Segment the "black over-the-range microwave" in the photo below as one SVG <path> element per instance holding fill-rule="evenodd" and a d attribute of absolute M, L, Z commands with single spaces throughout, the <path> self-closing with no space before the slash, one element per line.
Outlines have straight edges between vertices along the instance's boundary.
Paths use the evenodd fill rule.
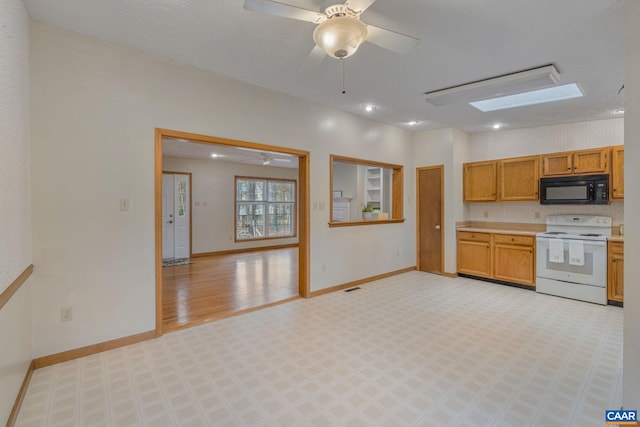
<path fill-rule="evenodd" d="M 540 204 L 609 204 L 609 175 L 603 174 L 591 175 L 541 178 L 539 182 L 540 192 Z"/>

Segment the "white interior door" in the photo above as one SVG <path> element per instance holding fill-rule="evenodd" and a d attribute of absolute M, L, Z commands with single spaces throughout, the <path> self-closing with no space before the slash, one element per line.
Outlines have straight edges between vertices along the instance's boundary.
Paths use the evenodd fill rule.
<path fill-rule="evenodd" d="M 174 258 L 190 258 L 190 202 L 189 175 L 177 174 L 174 177 Z"/>
<path fill-rule="evenodd" d="M 175 258 L 174 231 L 174 174 L 162 174 L 162 219 L 163 223 L 162 228 L 162 258 L 165 259 Z"/>
<path fill-rule="evenodd" d="M 163 222 L 162 259 L 177 258 L 190 258 L 190 179 L 189 175 L 183 174 L 163 174 L 162 181 L 162 212 Z"/>

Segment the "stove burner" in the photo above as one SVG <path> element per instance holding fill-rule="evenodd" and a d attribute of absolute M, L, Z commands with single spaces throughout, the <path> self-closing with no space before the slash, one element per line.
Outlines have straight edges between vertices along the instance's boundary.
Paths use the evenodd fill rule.
<path fill-rule="evenodd" d="M 601 234 L 590 233 L 586 233 L 584 234 L 580 234 L 580 236 L 593 237 L 599 237 L 603 235 Z"/>
<path fill-rule="evenodd" d="M 568 234 L 565 232 L 546 232 L 544 234 L 551 235 L 555 235 Z"/>

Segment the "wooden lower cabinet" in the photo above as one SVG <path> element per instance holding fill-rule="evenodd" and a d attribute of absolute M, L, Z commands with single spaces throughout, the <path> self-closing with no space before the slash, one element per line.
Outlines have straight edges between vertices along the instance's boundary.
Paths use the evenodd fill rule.
<path fill-rule="evenodd" d="M 624 242 L 609 242 L 608 244 L 608 281 L 607 285 L 608 291 L 608 300 L 620 302 L 623 303 L 624 289 Z"/>
<path fill-rule="evenodd" d="M 457 269 L 460 273 L 483 277 L 491 277 L 491 233 L 485 233 L 458 232 L 457 249 Z"/>
<path fill-rule="evenodd" d="M 493 277 L 498 280 L 523 284 L 532 286 L 535 285 L 535 238 L 530 236 L 499 234 L 494 234 L 493 258 L 494 260 Z"/>
<path fill-rule="evenodd" d="M 535 237 L 526 235 L 494 233 L 474 233 L 458 231 L 457 250 L 458 272 L 464 274 L 531 286 L 535 286 Z"/>

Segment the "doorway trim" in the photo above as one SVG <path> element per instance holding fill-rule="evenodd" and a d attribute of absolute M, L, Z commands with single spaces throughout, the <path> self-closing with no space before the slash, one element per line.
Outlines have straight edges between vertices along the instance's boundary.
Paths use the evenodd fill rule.
<path fill-rule="evenodd" d="M 183 139 L 202 144 L 215 144 L 277 152 L 297 156 L 299 160 L 298 173 L 298 254 L 299 271 L 298 276 L 298 293 L 300 297 L 310 298 L 310 190 L 309 173 L 310 155 L 308 151 L 210 136 L 165 129 L 155 128 L 155 163 L 154 172 L 155 194 L 155 264 L 156 286 L 156 328 L 155 333 L 157 337 L 163 335 L 163 328 L 162 249 L 162 141 L 164 137 Z"/>
<path fill-rule="evenodd" d="M 441 275 L 445 275 L 444 264 L 445 264 L 444 260 L 445 254 L 444 250 L 445 234 L 445 226 L 446 220 L 444 214 L 444 205 L 445 201 L 444 194 L 444 164 L 422 167 L 416 168 L 416 268 L 419 272 L 421 268 L 420 261 L 420 172 L 425 170 L 440 169 L 440 195 L 441 201 L 440 205 L 441 229 L 440 248 L 441 256 L 440 269 Z"/>

